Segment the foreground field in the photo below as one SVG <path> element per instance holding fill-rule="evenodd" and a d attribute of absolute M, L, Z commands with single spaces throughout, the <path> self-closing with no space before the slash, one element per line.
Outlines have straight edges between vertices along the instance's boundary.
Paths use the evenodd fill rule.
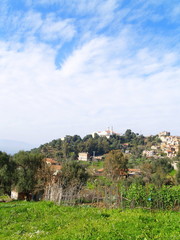
<path fill-rule="evenodd" d="M 0 203 L 0 240 L 30 239 L 65 240 L 78 240 L 82 239 L 89 240 L 93 240 L 97 239 L 101 240 L 150 240 L 148 239 L 176 240 L 180 240 L 180 213 L 168 211 L 154 212 L 140 209 L 123 211 L 119 209 L 108 210 L 106 209 L 100 209 L 88 207 L 71 207 L 57 206 L 50 202 L 13 202 L 9 203 Z"/>

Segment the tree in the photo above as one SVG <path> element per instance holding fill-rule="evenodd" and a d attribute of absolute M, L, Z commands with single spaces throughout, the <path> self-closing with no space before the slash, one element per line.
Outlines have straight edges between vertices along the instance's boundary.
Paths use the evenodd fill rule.
<path fill-rule="evenodd" d="M 180 145 L 179 145 L 176 157 L 175 156 L 174 161 L 180 162 Z"/>
<path fill-rule="evenodd" d="M 28 197 L 30 193 L 34 192 L 36 187 L 40 185 L 44 186 L 45 177 L 44 179 L 45 162 L 43 160 L 43 156 L 40 154 L 33 153 L 29 153 L 24 151 L 21 151 L 13 156 L 13 161 L 15 165 L 15 180 L 13 186 L 15 188 L 20 192 L 24 192 L 27 196 Z"/>
<path fill-rule="evenodd" d="M 167 177 L 169 172 L 170 173 L 173 169 L 173 168 L 170 163 L 168 158 L 160 158 L 155 160 L 156 159 L 147 160 L 150 162 L 146 162 L 144 163 L 140 166 L 142 173 L 143 179 L 145 183 L 153 183 L 157 186 L 160 187 L 164 184 L 171 184 L 171 182 L 169 178 Z"/>
<path fill-rule="evenodd" d="M 153 182 L 156 186 L 161 187 L 162 187 L 163 184 L 165 184 L 166 176 L 166 174 L 164 170 L 163 172 L 163 168 L 160 166 L 156 168 L 156 172 L 152 174 L 152 184 Z"/>
<path fill-rule="evenodd" d="M 127 157 L 119 150 L 113 150 L 106 154 L 105 161 L 104 165 L 105 171 L 109 177 L 110 176 L 113 180 L 117 179 L 116 180 L 120 178 L 120 177 L 125 175 L 126 177 L 128 170 L 128 166 L 127 168 L 128 161 Z"/>
<path fill-rule="evenodd" d="M 62 151 L 64 160 L 68 160 L 67 159 L 69 156 L 70 151 L 69 150 L 70 146 L 69 145 L 67 141 L 66 143 L 65 139 L 62 144 Z"/>
<path fill-rule="evenodd" d="M 132 139 L 136 138 L 136 134 L 129 129 L 127 129 L 124 135 L 124 136 L 126 140 L 126 142 L 130 142 Z"/>
<path fill-rule="evenodd" d="M 93 155 L 93 151 L 96 151 L 97 153 L 98 149 L 98 137 L 97 139 L 93 138 L 89 138 L 85 143 L 85 149 L 83 149 L 91 155 Z"/>
<path fill-rule="evenodd" d="M 176 175 L 176 179 L 177 185 L 180 184 L 180 162 L 179 161 L 177 167 L 178 167 Z"/>
<path fill-rule="evenodd" d="M 11 186 L 13 179 L 14 164 L 13 163 L 11 157 L 7 154 L 3 152 L 0 151 L 0 192 L 4 194 L 5 193 L 9 194 L 11 190 Z"/>
<path fill-rule="evenodd" d="M 83 138 L 83 142 L 87 141 L 88 139 L 93 138 L 91 134 L 88 135 L 87 135 Z"/>
<path fill-rule="evenodd" d="M 107 138 L 105 137 L 101 137 L 97 139 L 97 153 L 98 155 L 102 155 L 108 152 L 109 152 L 109 143 Z"/>
<path fill-rule="evenodd" d="M 142 173 L 143 181 L 146 183 L 150 183 L 152 178 L 153 170 L 152 164 L 149 162 L 145 162 L 141 164 L 140 167 Z"/>
<path fill-rule="evenodd" d="M 159 158 L 157 159 L 155 160 L 157 161 L 152 161 L 152 163 L 153 171 L 156 172 L 161 168 L 163 170 L 160 170 L 166 174 L 172 171 L 173 169 L 173 168 L 168 158 Z"/>
<path fill-rule="evenodd" d="M 65 201 L 74 201 L 77 199 L 77 195 L 81 189 L 86 183 L 89 176 L 84 166 L 77 162 L 73 161 L 70 161 L 63 164 L 62 167 L 61 173 L 59 173 L 58 185 L 58 189 L 59 189 L 62 195 L 59 201 L 60 203 L 61 198 Z"/>
<path fill-rule="evenodd" d="M 73 185 L 76 185 L 77 190 L 78 189 L 85 184 L 88 178 L 88 174 L 86 171 L 85 167 L 79 163 L 74 161 L 70 161 L 68 162 L 64 162 L 66 163 L 62 164 L 62 169 L 60 175 L 59 173 L 59 177 L 60 183 L 63 189 L 65 189 Z"/>

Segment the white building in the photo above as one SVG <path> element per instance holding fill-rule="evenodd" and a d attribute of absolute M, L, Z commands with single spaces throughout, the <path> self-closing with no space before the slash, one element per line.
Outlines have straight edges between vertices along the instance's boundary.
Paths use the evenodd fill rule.
<path fill-rule="evenodd" d="M 148 157 L 152 157 L 156 155 L 154 150 L 144 150 L 142 153 L 142 155 Z"/>
<path fill-rule="evenodd" d="M 110 129 L 109 127 L 108 130 L 93 132 L 92 135 L 94 139 L 95 135 L 96 134 L 101 137 L 111 138 L 110 137 L 110 136 L 115 135 L 121 135 L 119 134 L 115 132 L 114 132 L 112 128 Z"/>
<path fill-rule="evenodd" d="M 89 160 L 89 156 L 88 152 L 82 152 L 77 155 L 79 155 L 78 158 L 79 161 L 88 161 Z"/>
<path fill-rule="evenodd" d="M 161 131 L 158 135 L 159 137 L 166 136 L 170 136 L 170 132 L 164 131 L 162 133 Z"/>

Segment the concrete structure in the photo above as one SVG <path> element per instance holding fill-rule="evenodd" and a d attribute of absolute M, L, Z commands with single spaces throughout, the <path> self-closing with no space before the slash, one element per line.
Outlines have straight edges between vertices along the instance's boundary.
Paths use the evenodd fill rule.
<path fill-rule="evenodd" d="M 14 188 L 11 192 L 11 199 L 16 200 L 26 200 L 27 199 L 27 195 L 25 193 L 21 192 L 19 192 L 15 189 Z M 29 200 L 31 200 L 31 195 L 30 193 L 28 201 Z"/>
<path fill-rule="evenodd" d="M 95 135 L 96 134 L 101 137 L 111 138 L 110 137 L 110 136 L 117 135 L 121 135 L 119 134 L 115 132 L 114 132 L 112 128 L 110 129 L 109 127 L 107 130 L 94 132 L 93 131 L 92 135 L 94 139 Z"/>
<path fill-rule="evenodd" d="M 155 156 L 155 154 L 154 150 L 151 150 L 147 151 L 149 150 L 144 150 L 142 153 L 142 155 L 147 157 L 151 157 Z"/>
<path fill-rule="evenodd" d="M 88 152 L 82 152 L 78 154 L 78 160 L 81 161 L 88 161 L 89 160 L 89 156 Z"/>
<path fill-rule="evenodd" d="M 16 200 L 18 200 L 19 193 L 15 190 L 12 190 L 11 193 L 11 199 Z"/>
<path fill-rule="evenodd" d="M 161 131 L 158 135 L 159 137 L 166 136 L 170 136 L 170 132 L 164 131 L 162 133 Z"/>
<path fill-rule="evenodd" d="M 160 149 L 160 146 L 153 146 L 155 145 L 151 146 L 151 150 L 156 150 Z"/>

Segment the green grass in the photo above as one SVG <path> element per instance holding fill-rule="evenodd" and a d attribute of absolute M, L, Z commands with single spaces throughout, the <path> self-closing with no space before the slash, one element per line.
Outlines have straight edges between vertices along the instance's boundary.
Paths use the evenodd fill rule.
<path fill-rule="evenodd" d="M 180 240 L 179 230 L 180 232 L 180 216 L 179 212 L 165 211 L 151 211 L 139 209 L 123 211 L 119 209 L 99 209 L 86 206 L 78 207 L 73 207 L 57 206 L 50 202 L 13 202 L 9 203 L 0 203 L 0 240 L 12 240 L 19 239 L 17 240 L 33 239 L 56 240 L 78 240 L 82 239 L 89 240 L 148 240 L 150 239 L 175 240 Z"/>
<path fill-rule="evenodd" d="M 11 198 L 7 195 L 0 195 L 0 202 L 3 201 L 11 201 Z"/>
<path fill-rule="evenodd" d="M 169 174 L 171 176 L 175 176 L 177 172 L 176 170 L 172 170 Z"/>

